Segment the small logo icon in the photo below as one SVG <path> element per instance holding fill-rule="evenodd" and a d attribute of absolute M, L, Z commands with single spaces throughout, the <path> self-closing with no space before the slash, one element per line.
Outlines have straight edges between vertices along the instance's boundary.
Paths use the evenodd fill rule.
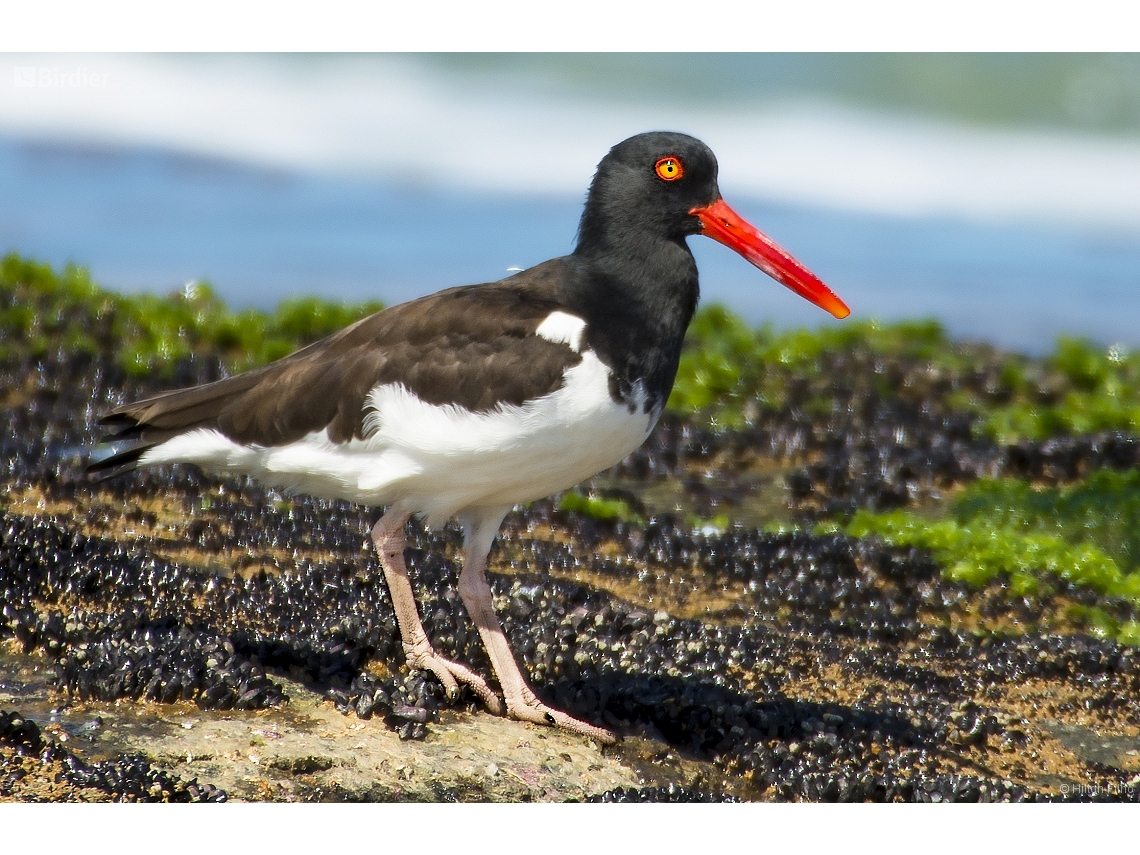
<path fill-rule="evenodd" d="M 18 66 L 13 68 L 14 74 L 14 78 L 13 82 L 14 88 L 35 88 L 37 84 L 37 71 L 36 67 L 24 67 Z"/>

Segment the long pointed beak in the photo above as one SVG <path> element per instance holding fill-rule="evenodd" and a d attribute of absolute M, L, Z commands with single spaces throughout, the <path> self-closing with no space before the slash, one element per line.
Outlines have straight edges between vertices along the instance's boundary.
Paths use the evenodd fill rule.
<path fill-rule="evenodd" d="M 845 318 L 850 314 L 849 308 L 817 277 L 775 242 L 738 215 L 721 198 L 707 206 L 693 209 L 689 212 L 699 218 L 702 226 L 701 233 L 729 247 L 780 283 L 840 319 Z"/>

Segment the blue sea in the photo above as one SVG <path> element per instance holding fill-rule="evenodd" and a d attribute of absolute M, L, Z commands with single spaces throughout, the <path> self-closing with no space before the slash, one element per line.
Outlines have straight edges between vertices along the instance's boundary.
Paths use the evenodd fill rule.
<path fill-rule="evenodd" d="M 1130 57 L 1039 56 L 669 55 L 272 56 L 10 55 L 0 57 L 0 251 L 88 266 L 99 283 L 118 290 L 168 292 L 205 279 L 232 305 L 266 307 L 295 294 L 398 302 L 452 285 L 488 281 L 570 250 L 593 166 L 613 143 L 642 129 L 671 128 L 701 136 L 718 154 L 725 200 L 822 277 L 860 317 L 890 320 L 935 317 L 953 334 L 1034 353 L 1048 351 L 1060 333 L 1140 347 L 1140 63 Z M 782 327 L 830 323 L 826 315 L 782 288 L 722 246 L 699 237 L 690 240 L 700 266 L 703 300 L 725 303 L 753 323 Z"/>

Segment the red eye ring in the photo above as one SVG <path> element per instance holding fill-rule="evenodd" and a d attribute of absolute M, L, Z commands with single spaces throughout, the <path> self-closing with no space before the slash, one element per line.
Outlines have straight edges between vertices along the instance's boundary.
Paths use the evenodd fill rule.
<path fill-rule="evenodd" d="M 655 170 L 658 177 L 665 181 L 675 181 L 679 179 L 683 176 L 684 172 L 680 159 L 675 156 L 667 156 L 658 160 L 655 165 Z"/>

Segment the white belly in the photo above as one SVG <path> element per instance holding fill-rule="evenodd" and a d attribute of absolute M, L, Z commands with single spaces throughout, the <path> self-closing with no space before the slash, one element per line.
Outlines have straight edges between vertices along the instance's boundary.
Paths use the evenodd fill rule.
<path fill-rule="evenodd" d="M 476 507 L 505 507 L 540 498 L 572 486 L 621 460 L 645 441 L 659 414 L 645 413 L 642 399 L 633 407 L 615 402 L 609 394 L 609 370 L 591 351 L 584 351 L 581 362 L 568 371 L 562 389 L 521 406 L 501 405 L 488 413 L 473 413 L 458 407 L 426 404 L 399 384 L 379 386 L 369 394 L 364 438 L 338 444 L 330 441 L 326 431 L 310 434 L 291 444 L 273 447 L 241 446 L 214 430 L 199 430 L 171 439 L 141 456 L 140 465 L 182 461 L 218 470 L 243 472 L 273 486 L 323 497 L 387 506 L 397 504 L 424 517 L 429 525 L 440 525 L 460 510 Z"/>

